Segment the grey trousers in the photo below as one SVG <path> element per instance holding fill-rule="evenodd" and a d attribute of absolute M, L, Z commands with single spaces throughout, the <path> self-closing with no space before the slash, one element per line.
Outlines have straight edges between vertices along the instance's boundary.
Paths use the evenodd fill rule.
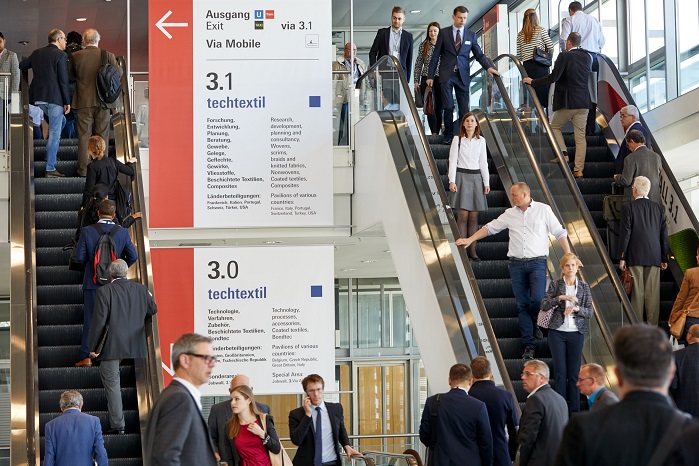
<path fill-rule="evenodd" d="M 120 388 L 120 377 L 119 368 L 120 360 L 105 360 L 100 361 L 99 372 L 106 394 L 109 417 L 110 429 L 124 429 L 125 425 L 122 400 Z"/>
<path fill-rule="evenodd" d="M 649 325 L 656 326 L 658 325 L 660 302 L 659 304 L 660 286 L 660 266 L 629 266 L 628 268 L 634 280 L 634 282 L 630 299 L 632 307 L 638 318 L 639 322 L 643 322 L 643 312 L 645 307 L 647 320 L 646 321 Z"/>

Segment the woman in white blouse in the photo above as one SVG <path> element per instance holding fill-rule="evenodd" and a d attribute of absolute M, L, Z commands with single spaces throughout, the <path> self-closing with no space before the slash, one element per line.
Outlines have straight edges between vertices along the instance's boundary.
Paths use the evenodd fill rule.
<path fill-rule="evenodd" d="M 580 394 L 577 385 L 585 334 L 588 328 L 588 320 L 593 314 L 591 299 L 591 293 L 589 285 L 577 277 L 579 258 L 571 252 L 563 255 L 560 262 L 562 273 L 562 278 L 551 282 L 541 304 L 541 310 L 546 311 L 554 309 L 549 325 L 548 342 L 553 361 L 553 379 L 552 388 L 567 400 L 570 414 L 580 411 Z"/>
<path fill-rule="evenodd" d="M 487 209 L 486 195 L 490 192 L 489 177 L 485 139 L 480 134 L 480 126 L 474 114 L 470 111 L 462 118 L 459 136 L 453 139 L 450 150 L 448 176 L 452 210 L 457 212 L 457 225 L 461 237 L 471 237 L 478 229 L 478 212 Z M 470 259 L 474 261 L 481 261 L 476 252 L 476 241 L 469 247 L 468 254 Z"/>
<path fill-rule="evenodd" d="M 553 52 L 554 46 L 546 30 L 539 25 L 539 21 L 535 9 L 527 9 L 524 14 L 523 25 L 517 36 L 517 57 L 522 63 L 527 73 L 528 77 L 535 78 L 543 77 L 549 75 L 549 67 L 541 64 L 534 60 L 534 49 L 538 48 L 549 52 Z M 535 87 L 537 97 L 544 109 L 548 107 L 548 99 L 549 85 Z"/>

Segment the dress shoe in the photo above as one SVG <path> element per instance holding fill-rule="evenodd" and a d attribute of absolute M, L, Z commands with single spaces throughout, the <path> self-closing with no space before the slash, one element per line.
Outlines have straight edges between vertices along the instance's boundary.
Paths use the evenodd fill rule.
<path fill-rule="evenodd" d="M 534 331 L 534 337 L 538 340 L 542 340 L 543 338 L 543 334 L 540 328 L 537 326 Z"/>
<path fill-rule="evenodd" d="M 529 360 L 534 359 L 535 355 L 534 350 L 534 348 L 528 347 L 526 347 L 524 352 L 522 356 L 522 359 L 526 359 Z"/>
<path fill-rule="evenodd" d="M 75 367 L 81 367 L 88 366 L 86 367 L 92 366 L 92 361 L 89 357 L 78 361 L 75 365 Z"/>
<path fill-rule="evenodd" d="M 445 137 L 442 142 L 443 145 L 449 145 L 449 147 L 452 143 L 452 138 L 447 138 Z"/>
<path fill-rule="evenodd" d="M 125 433 L 125 428 L 113 428 L 106 431 L 106 434 L 115 435 L 124 435 Z"/>
<path fill-rule="evenodd" d="M 583 178 L 583 172 L 581 171 L 574 171 L 573 174 L 574 177 L 577 178 Z"/>
<path fill-rule="evenodd" d="M 46 172 L 46 177 L 65 177 L 65 175 L 61 173 L 56 170 L 52 170 L 54 171 L 50 171 Z"/>

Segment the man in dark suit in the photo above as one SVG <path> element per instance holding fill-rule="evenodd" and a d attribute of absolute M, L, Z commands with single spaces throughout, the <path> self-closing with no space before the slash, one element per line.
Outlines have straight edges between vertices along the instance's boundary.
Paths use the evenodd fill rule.
<path fill-rule="evenodd" d="M 83 329 L 79 360 L 75 365 L 76 367 L 91 366 L 92 362 L 89 357 L 90 349 L 88 343 L 93 314 L 96 292 L 101 285 L 95 282 L 94 260 L 95 252 L 100 236 L 99 227 L 105 232 L 111 232 L 113 228 L 120 228 L 114 235 L 115 251 L 116 256 L 125 260 L 129 267 L 137 260 L 137 253 L 127 230 L 115 225 L 114 220 L 116 209 L 115 201 L 103 200 L 99 205 L 99 219 L 97 224 L 82 229 L 80 236 L 76 245 L 75 260 L 85 264 L 83 283 L 84 307 L 83 305 L 84 316 Z"/>
<path fill-rule="evenodd" d="M 431 452 L 428 461 L 428 466 L 455 466 L 464 464 L 464 459 L 468 458 L 470 465 L 493 465 L 493 441 L 487 409 L 483 402 L 469 396 L 470 383 L 472 374 L 469 366 L 457 363 L 450 368 L 448 383 L 451 388 L 449 392 L 429 397 L 426 401 L 421 420 L 419 432 L 420 440 Z"/>
<path fill-rule="evenodd" d="M 676 373 L 670 388 L 670 392 L 676 404 L 679 409 L 690 414 L 695 417 L 699 417 L 699 382 L 699 324 L 695 324 L 690 327 L 686 335 L 687 346 L 684 348 L 675 352 Z"/>
<path fill-rule="evenodd" d="M 78 391 L 69 390 L 62 393 L 60 399 L 60 408 L 63 414 L 45 424 L 45 456 L 42 465 L 49 466 L 93 466 L 96 460 L 97 466 L 108 466 L 108 460 L 103 440 L 99 418 L 81 412 L 83 404 L 83 397 Z"/>
<path fill-rule="evenodd" d="M 303 379 L 302 384 L 305 395 L 302 406 L 291 411 L 288 420 L 291 440 L 298 448 L 293 461 L 294 466 L 341 466 L 341 455 L 341 446 L 349 458 L 362 455 L 350 445 L 344 422 L 342 405 L 338 403 L 332 403 L 323 401 L 324 379 L 319 374 L 310 374 Z"/>
<path fill-rule="evenodd" d="M 526 76 L 522 81 L 533 86 L 548 85 L 555 83 L 553 102 L 553 113 L 551 123 L 552 130 L 557 142 L 567 162 L 568 158 L 566 146 L 561 129 L 568 121 L 572 121 L 574 129 L 575 147 L 575 161 L 573 174 L 577 178 L 582 178 L 586 154 L 586 141 L 585 137 L 587 118 L 591 102 L 588 86 L 589 77 L 592 70 L 592 58 L 589 53 L 580 47 L 581 37 L 578 32 L 571 32 L 566 40 L 566 52 L 559 54 L 554 65 L 552 72 L 547 76 L 535 79 Z"/>
<path fill-rule="evenodd" d="M 669 438 L 665 437 L 666 432 L 676 425 L 680 432 L 691 424 L 689 417 L 673 408 L 668 395 L 668 390 L 674 371 L 672 348 L 665 333 L 660 329 L 641 324 L 621 327 L 614 336 L 613 350 L 616 360 L 616 373 L 621 401 L 615 405 L 573 417 L 565 429 L 562 442 L 556 458 L 556 466 L 623 466 L 628 465 L 647 466 L 656 449 L 676 440 L 679 435 Z"/>
<path fill-rule="evenodd" d="M 579 372 L 577 386 L 582 394 L 587 397 L 589 410 L 596 410 L 618 403 L 619 399 L 614 393 L 605 388 L 605 373 L 603 368 L 599 364 L 591 363 L 582 366 Z"/>
<path fill-rule="evenodd" d="M 370 62 L 370 66 L 374 65 L 378 60 L 385 55 L 391 55 L 397 58 L 401 65 L 404 73 L 408 82 L 410 81 L 412 66 L 413 44 L 413 37 L 411 33 L 403 29 L 402 25 L 405 20 L 405 11 L 400 6 L 395 6 L 392 11 L 392 26 L 378 30 L 369 54 Z"/>
<path fill-rule="evenodd" d="M 49 119 L 49 135 L 46 148 L 46 177 L 61 177 L 66 176 L 57 171 L 55 166 L 61 131 L 65 123 L 65 116 L 70 110 L 70 96 L 68 66 L 67 57 L 64 51 L 66 44 L 66 37 L 62 30 L 52 29 L 48 36 L 49 44 L 45 47 L 34 50 L 29 57 L 22 60 L 18 65 L 21 70 L 33 69 L 34 74 L 29 91 L 29 103 L 38 106 Z"/>
<path fill-rule="evenodd" d="M 566 400 L 551 388 L 548 382 L 550 374 L 549 367 L 543 362 L 539 360 L 531 360 L 526 362 L 521 376 L 524 390 L 529 393 L 520 421 L 520 427 L 518 435 L 518 442 L 520 446 L 520 466 L 545 466 L 552 465 L 559 445 L 561 441 L 563 430 L 568 420 L 568 406 Z"/>
<path fill-rule="evenodd" d="M 486 357 L 478 356 L 471 361 L 471 368 L 473 376 L 473 382 L 469 391 L 470 396 L 485 403 L 487 409 L 493 440 L 493 466 L 510 466 L 515 459 L 518 447 L 517 442 L 517 428 L 519 424 L 519 417 L 513 395 L 504 389 L 497 387 L 492 379 L 492 374 L 490 363 Z"/>
<path fill-rule="evenodd" d="M 622 173 L 614 175 L 614 181 L 619 185 L 624 187 L 624 193 L 623 202 L 628 202 L 633 201 L 632 190 L 632 186 L 634 179 L 638 176 L 643 176 L 649 179 L 651 184 L 651 188 L 647 198 L 662 205 L 660 189 L 660 179 L 662 167 L 662 162 L 659 155 L 648 148 L 645 144 L 645 138 L 642 132 L 634 129 L 635 130 L 628 131 L 625 137 L 625 143 L 630 153 L 625 159 Z"/>
<path fill-rule="evenodd" d="M 638 108 L 632 105 L 628 105 L 620 109 L 620 118 L 622 126 L 626 133 L 632 130 L 637 130 L 642 133 L 646 142 L 646 146 L 652 150 L 652 146 L 649 131 L 640 123 L 640 114 Z M 624 167 L 624 160 L 631 152 L 624 141 L 619 148 L 617 156 L 615 160 L 615 174 L 621 174 Z"/>
<path fill-rule="evenodd" d="M 454 106 L 453 93 L 455 91 L 459 110 L 459 123 L 469 111 L 470 81 L 470 65 L 469 60 L 471 54 L 490 75 L 499 75 L 491 61 L 482 51 L 477 42 L 476 35 L 465 27 L 468 16 L 468 9 L 464 6 L 457 6 L 453 12 L 453 25 L 441 29 L 436 41 L 431 61 L 429 65 L 427 84 L 431 88 L 439 63 L 439 76 L 444 114 L 444 145 L 451 145 L 454 134 L 454 123 L 453 116 Z"/>
<path fill-rule="evenodd" d="M 665 209 L 659 204 L 647 198 L 651 185 L 648 178 L 639 176 L 634 179 L 632 190 L 634 201 L 622 205 L 622 215 L 619 248 L 621 258 L 620 263 L 621 270 L 628 268 L 634 280 L 630 301 L 640 323 L 643 319 L 643 312 L 645 306 L 648 324 L 657 326 L 659 314 L 660 276 L 660 270 L 665 270 L 668 264 L 669 250 Z"/>
<path fill-rule="evenodd" d="M 98 71 L 101 66 L 101 51 L 99 47 L 100 35 L 96 29 L 91 28 L 84 31 L 83 36 L 84 49 L 73 53 L 71 63 L 71 74 L 75 77 L 76 85 L 72 100 L 73 107 L 77 112 L 78 158 L 78 176 L 86 176 L 88 164 L 90 160 L 88 154 L 88 139 L 94 135 L 98 135 L 108 142 L 109 138 L 109 129 L 111 109 L 116 108 L 116 103 L 105 103 L 100 100 L 97 90 L 96 79 Z M 114 54 L 107 52 L 107 60 L 120 74 L 124 73 L 118 65 Z"/>
<path fill-rule="evenodd" d="M 226 425 L 232 416 L 231 400 L 226 400 L 212 406 L 208 419 L 208 427 L 215 451 L 217 461 L 227 463 L 231 466 L 237 465 L 240 460 L 235 444 L 229 440 L 227 433 L 228 429 Z M 229 394 L 238 386 L 246 385 L 253 389 L 247 376 L 243 374 L 238 374 L 230 381 Z M 256 406 L 258 411 L 265 414 L 270 414 L 270 407 L 262 403 L 256 402 Z"/>
<path fill-rule="evenodd" d="M 169 386 L 162 391 L 151 410 L 145 430 L 144 455 L 144 466 L 216 466 L 215 453 L 202 412 L 200 386 L 208 381 L 217 360 L 214 354 L 210 338 L 200 335 L 191 333 L 180 336 L 175 342 L 171 351 L 172 363 L 176 374 Z"/>
<path fill-rule="evenodd" d="M 97 290 L 93 319 L 89 335 L 90 357 L 95 358 L 100 357 L 99 373 L 107 396 L 110 429 L 107 433 L 124 434 L 125 430 L 121 393 L 119 364 L 122 358 L 147 358 L 145 327 L 145 320 L 157 312 L 157 307 L 152 295 L 144 285 L 130 281 L 126 278 L 128 267 L 124 260 L 118 259 L 110 264 L 110 274 L 113 281 Z M 97 348 L 101 343 L 103 348 Z"/>

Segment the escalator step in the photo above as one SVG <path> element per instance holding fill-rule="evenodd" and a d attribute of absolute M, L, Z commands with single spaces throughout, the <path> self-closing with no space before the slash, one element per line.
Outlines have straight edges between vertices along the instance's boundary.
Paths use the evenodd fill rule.
<path fill-rule="evenodd" d="M 493 298 L 512 298 L 514 296 L 510 282 L 500 279 L 482 279 L 478 276 L 478 282 L 479 288 L 484 299 Z"/>
<path fill-rule="evenodd" d="M 614 170 L 614 162 L 591 162 L 586 160 L 584 168 L 584 176 L 590 178 L 607 178 L 606 175 L 611 169 L 612 173 Z M 611 187 L 610 190 L 611 193 Z"/>
<path fill-rule="evenodd" d="M 493 181 L 491 178 L 491 192 L 487 196 L 488 206 L 494 208 L 510 208 L 509 202 L 508 195 L 505 191 L 497 190 L 493 191 Z"/>
<path fill-rule="evenodd" d="M 611 175 L 607 178 L 590 178 L 588 177 L 576 180 L 576 182 L 583 196 L 590 194 L 598 194 L 611 195 L 611 187 L 612 179 Z"/>
<path fill-rule="evenodd" d="M 83 290 L 81 284 L 76 284 L 72 285 L 41 285 L 37 286 L 38 304 L 75 304 L 83 302 Z"/>
<path fill-rule="evenodd" d="M 586 143 L 588 147 L 599 147 L 601 146 L 606 148 L 606 141 L 603 136 L 599 135 L 586 135 Z M 571 147 L 575 145 L 574 133 L 563 133 L 564 139 L 566 146 Z"/>
<path fill-rule="evenodd" d="M 587 194 L 583 195 L 585 203 L 590 211 L 602 211 L 603 207 L 603 199 L 610 194 Z"/>
<path fill-rule="evenodd" d="M 81 284 L 83 279 L 83 273 L 81 272 L 68 270 L 65 265 L 58 265 L 54 266 L 39 266 L 36 268 L 37 282 L 46 285 L 64 285 Z"/>
<path fill-rule="evenodd" d="M 80 344 L 70 346 L 65 345 L 57 346 L 39 346 L 38 351 L 38 364 L 39 368 L 62 368 L 73 367 L 78 360 L 80 349 Z"/>
<path fill-rule="evenodd" d="M 79 345 L 81 341 L 83 326 L 82 324 L 75 324 L 71 325 L 49 325 L 39 326 L 37 329 L 37 334 L 40 347 L 47 346 L 75 345 Z"/>
<path fill-rule="evenodd" d="M 35 178 L 35 191 L 37 195 L 42 194 L 53 194 L 76 193 L 82 193 L 85 185 L 85 177 L 67 177 L 65 178 Z"/>
<path fill-rule="evenodd" d="M 71 252 L 70 250 L 63 251 L 63 247 L 36 247 L 36 259 L 37 267 L 48 266 L 64 266 L 66 269 L 70 258 Z"/>
<path fill-rule="evenodd" d="M 478 241 L 476 248 L 479 257 L 485 261 L 500 260 L 506 259 L 509 245 L 506 243 L 498 242 Z"/>
<path fill-rule="evenodd" d="M 76 230 L 67 228 L 65 229 L 37 230 L 36 233 L 36 247 L 62 247 L 71 244 L 71 240 Z"/>
<path fill-rule="evenodd" d="M 42 305 L 38 305 L 38 325 L 61 325 L 82 324 L 83 320 L 83 306 L 82 301 L 78 304 Z"/>
<path fill-rule="evenodd" d="M 138 432 L 139 424 L 138 412 L 135 410 L 124 410 L 124 415 L 127 433 Z M 88 413 L 99 418 L 103 433 L 110 429 L 107 411 L 93 411 Z M 61 412 L 52 412 L 48 413 L 44 413 L 40 414 L 40 425 L 41 427 L 40 432 L 43 437 L 44 433 L 44 428 L 46 423 L 60 416 Z"/>
<path fill-rule="evenodd" d="M 76 229 L 78 226 L 78 222 L 77 211 L 53 211 L 51 212 L 36 212 L 35 221 L 35 225 L 37 229 Z"/>
<path fill-rule="evenodd" d="M 74 211 L 76 216 L 79 209 L 80 209 L 82 202 L 82 194 L 43 194 L 41 195 L 36 195 L 35 205 L 37 211 L 66 211 L 70 210 Z"/>
<path fill-rule="evenodd" d="M 505 359 L 518 359 L 521 357 L 523 350 L 519 335 L 515 338 L 498 338 L 498 345 Z M 537 340 L 535 343 L 535 352 L 537 356 L 542 356 L 550 357 L 550 351 L 546 340 Z M 521 374 L 521 370 L 513 375 L 517 377 Z"/>
<path fill-rule="evenodd" d="M 57 153 L 57 157 L 59 161 L 78 161 L 78 149 L 77 145 L 60 145 L 60 142 Z M 39 161 L 46 162 L 46 146 L 35 146 L 34 151 L 34 160 Z"/>
<path fill-rule="evenodd" d="M 488 314 L 491 319 L 496 318 L 506 318 L 514 316 L 517 314 L 516 305 L 516 301 L 514 297 L 510 298 L 484 298 L 484 303 Z"/>
<path fill-rule="evenodd" d="M 497 260 L 483 260 L 480 262 L 472 262 L 471 265 L 476 275 L 481 279 L 489 279 L 508 280 L 510 279 L 508 267 L 509 261 Z M 480 255 L 481 248 L 477 245 L 477 251 Z"/>
<path fill-rule="evenodd" d="M 91 367 L 74 367 L 52 368 L 43 368 L 39 370 L 40 379 L 41 381 L 40 390 L 65 390 L 72 389 L 79 386 L 80 390 L 87 389 L 103 389 L 98 366 Z M 120 379 L 122 387 L 130 387 L 135 379 L 135 371 L 133 365 L 120 365 Z M 52 411 L 61 412 L 57 403 L 55 409 L 41 412 L 48 412 Z"/>
<path fill-rule="evenodd" d="M 83 411 L 89 413 L 92 411 L 107 411 L 107 403 L 104 388 L 80 388 L 79 390 L 83 397 L 84 402 Z M 58 390 L 39 390 L 39 407 L 41 413 L 54 412 L 58 410 L 60 396 L 64 389 Z M 122 397 L 124 409 L 137 410 L 137 396 L 136 389 L 131 387 L 122 388 Z"/>
<path fill-rule="evenodd" d="M 72 146 L 76 146 L 77 148 L 78 142 L 78 138 L 61 138 L 59 141 L 59 147 Z M 33 143 L 35 149 L 40 147 L 45 148 L 47 144 L 47 139 L 35 139 Z"/>
<path fill-rule="evenodd" d="M 77 162 L 73 161 L 58 161 L 55 166 L 58 171 L 63 174 L 67 177 L 77 177 Z M 42 161 L 35 161 L 33 165 L 34 167 L 34 174 L 35 178 L 42 178 L 46 176 L 46 162 Z"/>
<path fill-rule="evenodd" d="M 103 434 L 104 444 L 107 451 L 110 465 L 142 465 L 142 461 L 139 456 L 142 456 L 140 438 L 140 434 L 127 434 L 123 435 L 113 435 Z M 41 458 L 45 455 L 44 444 L 44 438 L 42 435 L 40 444 Z"/>
<path fill-rule="evenodd" d="M 505 338 L 516 338 L 520 337 L 519 323 L 517 316 L 502 318 L 491 318 L 491 324 L 494 332 L 498 339 Z"/>

